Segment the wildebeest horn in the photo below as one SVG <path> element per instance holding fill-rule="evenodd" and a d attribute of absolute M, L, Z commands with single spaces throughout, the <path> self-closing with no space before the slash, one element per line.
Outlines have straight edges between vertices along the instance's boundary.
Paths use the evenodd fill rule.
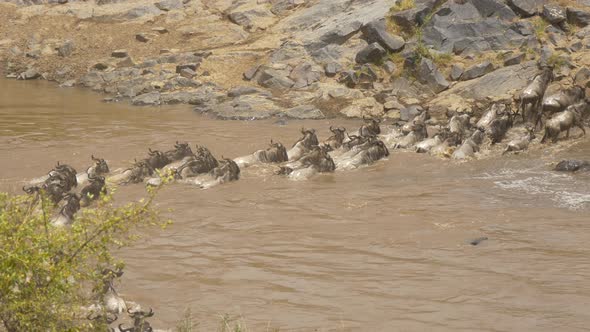
<path fill-rule="evenodd" d="M 305 129 L 303 126 L 301 129 L 301 132 L 304 136 L 306 133 Z"/>
<path fill-rule="evenodd" d="M 329 128 L 331 132 L 334 132 L 333 128 L 331 125 Z"/>
<path fill-rule="evenodd" d="M 124 324 L 119 324 L 119 326 L 118 326 L 120 331 L 123 332 L 132 332 L 134 331 L 134 327 L 133 327 L 126 329 L 122 328 L 122 325 Z"/>
<path fill-rule="evenodd" d="M 157 153 L 157 151 L 153 151 L 150 147 L 149 149 L 148 147 L 149 155 L 153 155 Z"/>
<path fill-rule="evenodd" d="M 99 159 L 95 158 L 94 155 L 91 155 L 91 159 L 95 161 L 99 161 Z"/>

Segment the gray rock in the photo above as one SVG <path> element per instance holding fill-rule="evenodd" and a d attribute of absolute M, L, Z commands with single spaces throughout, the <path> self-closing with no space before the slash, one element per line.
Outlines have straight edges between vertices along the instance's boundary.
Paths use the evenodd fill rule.
<path fill-rule="evenodd" d="M 444 77 L 440 72 L 435 64 L 431 60 L 426 58 L 422 58 L 418 67 L 416 71 L 416 76 L 418 80 L 423 84 L 427 85 L 436 93 L 440 92 L 448 88 L 449 84 Z"/>
<path fill-rule="evenodd" d="M 341 71 L 342 67 L 339 63 L 335 62 L 331 62 L 325 65 L 325 72 L 326 76 L 330 77 L 334 77 L 337 73 Z"/>
<path fill-rule="evenodd" d="M 510 66 L 519 64 L 523 61 L 524 61 L 526 54 L 524 53 L 516 53 L 505 58 L 504 61 L 504 66 Z"/>
<path fill-rule="evenodd" d="M 572 43 L 569 48 L 570 51 L 573 52 L 578 52 L 578 51 L 582 50 L 583 46 L 582 42 L 578 41 L 573 43 Z"/>
<path fill-rule="evenodd" d="M 243 74 L 244 79 L 248 81 L 252 80 L 255 76 L 257 74 L 258 70 L 260 67 L 260 65 L 256 65 L 252 67 L 245 72 Z"/>
<path fill-rule="evenodd" d="M 281 111 L 270 99 L 257 95 L 244 95 L 229 101 L 224 102 L 213 108 L 207 111 L 214 113 L 217 117 L 222 119 L 243 120 L 254 120 L 265 119 L 277 114 Z"/>
<path fill-rule="evenodd" d="M 129 55 L 127 51 L 122 49 L 120 50 L 116 50 L 111 53 L 111 57 L 118 58 L 125 58 L 129 56 Z"/>
<path fill-rule="evenodd" d="M 542 16 L 550 23 L 553 24 L 559 24 L 567 20 L 566 10 L 562 7 L 558 5 L 551 4 L 547 4 L 543 6 Z"/>
<path fill-rule="evenodd" d="M 275 16 L 268 9 L 264 8 L 255 8 L 243 10 L 239 7 L 228 14 L 230 21 L 245 28 L 249 30 L 254 30 L 257 28 L 266 28 L 267 24 L 260 25 L 259 20 L 269 19 Z"/>
<path fill-rule="evenodd" d="M 14 46 L 9 49 L 10 54 L 12 54 L 14 56 L 19 56 L 23 54 L 22 50 L 17 46 Z"/>
<path fill-rule="evenodd" d="M 60 84 L 59 87 L 65 88 L 74 87 L 76 83 L 76 81 L 74 80 L 67 80 Z"/>
<path fill-rule="evenodd" d="M 337 82 L 345 84 L 346 86 L 350 88 L 354 88 L 359 82 L 359 77 L 356 72 L 356 71 L 352 70 L 348 70 L 340 73 L 340 76 Z"/>
<path fill-rule="evenodd" d="M 183 4 L 181 0 L 161 0 L 163 1 L 156 2 L 155 5 L 157 8 L 163 11 L 168 11 L 176 9 L 179 9 L 183 8 Z"/>
<path fill-rule="evenodd" d="M 176 92 L 172 92 L 162 93 L 160 95 L 160 100 L 161 104 L 189 104 L 192 100 L 194 97 L 194 93 L 187 91 L 174 91 Z"/>
<path fill-rule="evenodd" d="M 196 76 L 197 74 L 195 71 L 189 68 L 184 68 L 180 71 L 180 75 L 183 77 L 191 79 L 192 78 Z"/>
<path fill-rule="evenodd" d="M 297 106 L 286 110 L 282 115 L 283 115 L 289 118 L 300 119 L 321 119 L 325 118 L 324 114 L 316 107 L 312 105 L 300 105 L 302 106 Z"/>
<path fill-rule="evenodd" d="M 128 67 L 132 67 L 137 65 L 131 57 L 127 57 L 117 63 L 117 67 L 119 68 Z"/>
<path fill-rule="evenodd" d="M 161 14 L 161 10 L 155 6 L 150 4 L 151 5 L 144 5 L 132 8 L 123 15 L 124 20 L 125 19 L 135 19 L 140 18 L 146 16 L 154 16 L 159 15 Z"/>
<path fill-rule="evenodd" d="M 394 23 L 401 27 L 405 30 L 409 31 L 415 27 L 423 25 L 426 18 L 431 11 L 434 5 L 434 1 L 430 1 L 426 2 L 417 2 L 414 8 L 409 9 L 392 13 L 391 18 Z"/>
<path fill-rule="evenodd" d="M 91 67 L 93 68 L 102 71 L 102 70 L 106 70 L 109 66 L 108 64 L 102 62 L 98 62 Z"/>
<path fill-rule="evenodd" d="M 271 8 L 271 12 L 276 15 L 280 15 L 301 5 L 305 4 L 305 0 L 280 0 L 276 1 L 272 1 L 273 4 Z"/>
<path fill-rule="evenodd" d="M 464 71 L 464 69 L 462 66 L 454 64 L 455 65 L 452 65 L 450 73 L 450 78 L 454 81 L 455 81 L 459 80 L 462 75 Z"/>
<path fill-rule="evenodd" d="M 396 71 L 396 66 L 393 62 L 388 60 L 383 64 L 383 68 L 387 73 L 392 74 Z"/>
<path fill-rule="evenodd" d="M 483 76 L 488 73 L 493 71 L 494 67 L 492 63 L 488 61 L 485 61 L 485 62 L 475 65 L 467 69 L 466 69 L 461 78 L 463 80 L 469 80 Z"/>
<path fill-rule="evenodd" d="M 262 86 L 267 88 L 280 90 L 287 89 L 291 88 L 296 83 L 290 79 L 285 75 L 279 71 L 274 69 L 266 68 L 259 71 L 257 75 L 257 82 Z"/>
<path fill-rule="evenodd" d="M 590 69 L 586 68 L 588 67 L 583 67 L 575 74 L 574 81 L 577 84 L 582 84 L 590 79 Z"/>
<path fill-rule="evenodd" d="M 272 95 L 271 93 L 261 89 L 255 87 L 243 86 L 238 86 L 240 87 L 235 87 L 230 89 L 227 94 L 228 96 L 232 98 L 239 97 L 243 95 L 257 94 L 262 95 L 266 97 L 271 97 Z"/>
<path fill-rule="evenodd" d="M 63 57 L 67 57 L 71 55 L 75 49 L 73 41 L 69 40 L 66 40 L 64 43 L 57 48 L 58 54 L 59 56 Z"/>
<path fill-rule="evenodd" d="M 539 61 L 541 65 L 547 65 L 549 60 L 553 55 L 554 52 L 553 51 L 550 47 L 546 46 L 544 46 L 541 50 L 540 59 Z"/>
<path fill-rule="evenodd" d="M 289 78 L 295 82 L 293 88 L 303 88 L 316 82 L 320 80 L 321 76 L 321 72 L 315 69 L 311 63 L 307 62 L 302 62 L 295 66 L 289 75 Z"/>
<path fill-rule="evenodd" d="M 139 68 L 148 68 L 156 66 L 159 63 L 155 60 L 147 60 L 138 65 Z"/>
<path fill-rule="evenodd" d="M 374 21 L 363 26 L 362 31 L 366 38 L 369 43 L 377 42 L 378 43 L 387 50 L 393 52 L 397 52 L 404 48 L 405 42 L 403 38 L 398 36 L 389 34 L 386 28 L 385 19 Z"/>
<path fill-rule="evenodd" d="M 140 106 L 155 105 L 159 105 L 161 101 L 160 100 L 160 92 L 155 91 L 153 92 L 145 93 L 137 96 L 132 99 L 132 104 L 135 105 Z"/>
<path fill-rule="evenodd" d="M 151 29 L 153 30 L 151 31 L 154 31 L 160 34 L 164 34 L 169 32 L 166 28 L 162 27 L 155 27 Z"/>
<path fill-rule="evenodd" d="M 590 12 L 575 8 L 569 7 L 567 9 L 567 19 L 568 23 L 581 27 L 585 27 L 589 25 L 590 25 Z"/>
<path fill-rule="evenodd" d="M 510 28 L 519 34 L 525 36 L 531 36 L 535 34 L 535 29 L 532 23 L 527 21 L 521 21 L 513 23 L 510 27 Z"/>
<path fill-rule="evenodd" d="M 514 11 L 522 17 L 528 17 L 536 15 L 540 12 L 542 7 L 546 0 L 508 0 L 507 3 Z"/>
<path fill-rule="evenodd" d="M 135 35 L 135 39 L 140 42 L 144 42 L 144 43 L 149 41 L 150 40 L 149 36 L 143 33 L 140 33 Z"/>
<path fill-rule="evenodd" d="M 181 73 L 183 69 L 189 69 L 193 71 L 195 71 L 199 68 L 200 64 L 201 63 L 190 63 L 186 64 L 176 65 L 176 73 Z"/>
<path fill-rule="evenodd" d="M 377 43 L 372 43 L 364 48 L 356 54 L 355 61 L 360 64 L 369 63 L 379 63 L 386 54 L 386 50 Z"/>
<path fill-rule="evenodd" d="M 423 111 L 422 107 L 419 105 L 411 105 L 409 106 L 404 108 L 400 110 L 400 120 L 405 121 L 409 121 L 413 119 Z"/>
<path fill-rule="evenodd" d="M 448 1 L 435 13 L 432 18 L 423 28 L 423 42 L 437 50 L 445 52 L 452 52 L 456 54 L 479 53 L 483 51 L 507 49 L 522 45 L 534 36 L 524 36 L 510 28 L 515 15 L 510 8 L 503 4 L 492 0 L 479 0 L 462 2 Z"/>
<path fill-rule="evenodd" d="M 24 80 L 30 80 L 37 79 L 42 77 L 41 73 L 40 73 L 35 69 L 31 68 L 23 72 L 18 75 L 17 79 Z"/>
<path fill-rule="evenodd" d="M 101 73 L 93 71 L 89 72 L 80 78 L 79 82 L 82 86 L 92 88 L 94 88 L 101 85 L 104 81 L 103 77 L 102 77 Z"/>

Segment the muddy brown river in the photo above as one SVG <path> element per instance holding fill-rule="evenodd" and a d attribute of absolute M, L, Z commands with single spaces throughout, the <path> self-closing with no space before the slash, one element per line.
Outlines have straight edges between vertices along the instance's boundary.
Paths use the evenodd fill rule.
<path fill-rule="evenodd" d="M 185 184 L 172 184 L 161 192 L 157 204 L 175 223 L 166 230 L 152 229 L 143 232 L 143 239 L 120 254 L 128 263 L 119 292 L 126 299 L 154 308 L 153 326 L 172 329 L 187 308 L 191 309 L 199 331 L 216 330 L 223 314 L 241 318 L 242 325 L 250 331 L 269 331 L 276 327 L 283 331 L 583 331 L 590 327 L 590 175 L 553 173 L 551 164 L 563 158 L 590 159 L 590 136 L 537 149 L 527 153 L 459 164 L 416 153 L 396 151 L 387 159 L 369 167 L 316 176 L 306 181 L 294 181 L 272 174 L 273 168 L 255 167 L 244 170 L 241 180 L 204 190 Z M 80 171 L 90 164 L 90 154 L 106 158 L 112 168 L 124 167 L 147 153 L 147 148 L 168 149 L 177 139 L 207 146 L 216 156 L 237 157 L 267 146 L 270 137 L 289 146 L 299 138 L 301 126 L 317 128 L 321 139 L 327 136 L 330 123 L 356 128 L 361 122 L 344 120 L 231 122 L 215 120 L 196 114 L 186 107 L 140 108 L 100 102 L 101 97 L 86 90 L 60 89 L 49 83 L 0 80 L 0 190 L 18 193 L 24 182 L 46 173 L 58 161 L 67 162 Z M 119 189 L 116 200 L 132 199 L 143 192 L 143 185 L 128 185 Z M 489 239 L 474 247 L 468 241 L 484 235 Z"/>

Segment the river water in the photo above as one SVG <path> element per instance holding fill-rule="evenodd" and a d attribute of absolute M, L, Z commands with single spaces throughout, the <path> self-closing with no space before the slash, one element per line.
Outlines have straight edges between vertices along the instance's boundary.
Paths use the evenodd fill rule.
<path fill-rule="evenodd" d="M 389 159 L 364 168 L 318 176 L 306 181 L 293 181 L 272 174 L 272 169 L 254 167 L 243 171 L 241 180 L 205 190 L 175 183 L 161 193 L 157 204 L 175 223 L 166 230 L 152 229 L 143 231 L 143 239 L 120 254 L 128 264 L 119 291 L 125 298 L 155 309 L 152 325 L 169 328 L 174 326 L 186 308 L 190 308 L 200 331 L 215 330 L 223 313 L 238 318 L 249 331 L 269 331 L 276 327 L 283 331 L 525 331 L 588 331 L 590 315 L 590 176 L 581 174 L 557 174 L 550 171 L 552 164 L 562 158 L 590 158 L 589 137 L 517 155 L 458 164 L 411 152 L 393 152 Z M 216 156 L 235 157 L 266 147 L 270 138 L 290 146 L 299 136 L 301 126 L 317 128 L 321 139 L 326 137 L 330 123 L 355 128 L 361 123 L 347 120 L 234 122 L 215 120 L 196 114 L 185 107 L 142 108 L 100 102 L 100 95 L 77 89 L 60 89 L 48 83 L 0 80 L 0 190 L 18 193 L 23 182 L 46 173 L 58 160 L 72 165 L 80 171 L 90 164 L 90 154 L 106 158 L 112 168 L 123 167 L 146 154 L 148 147 L 168 150 L 177 139 L 207 146 Z M 142 193 L 143 185 L 131 185 L 120 189 L 116 199 L 130 199 Z M 489 238 L 476 247 L 469 244 L 469 240 L 484 236 Z"/>

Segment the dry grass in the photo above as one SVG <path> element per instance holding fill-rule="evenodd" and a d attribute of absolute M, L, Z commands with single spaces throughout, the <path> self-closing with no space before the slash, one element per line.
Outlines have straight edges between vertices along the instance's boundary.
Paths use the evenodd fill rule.
<path fill-rule="evenodd" d="M 535 34 L 538 40 L 541 41 L 545 38 L 546 38 L 546 34 L 545 30 L 549 25 L 549 23 L 542 18 L 538 16 L 532 19 L 532 23 L 535 31 Z"/>
<path fill-rule="evenodd" d="M 398 3 L 390 8 L 390 12 L 397 12 L 405 10 L 414 8 L 415 6 L 415 1 L 413 0 L 399 0 Z"/>

